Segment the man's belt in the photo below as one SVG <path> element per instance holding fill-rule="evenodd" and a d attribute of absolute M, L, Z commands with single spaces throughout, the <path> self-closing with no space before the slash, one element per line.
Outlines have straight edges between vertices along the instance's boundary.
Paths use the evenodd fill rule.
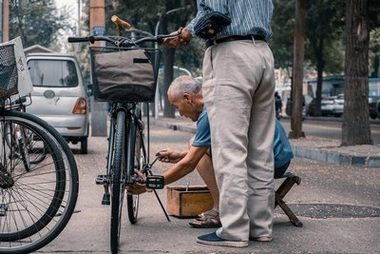
<path fill-rule="evenodd" d="M 264 36 L 258 35 L 243 35 L 245 36 L 233 35 L 235 36 L 230 36 L 212 40 L 207 40 L 206 43 L 206 48 L 210 47 L 210 46 L 226 42 L 233 41 L 246 40 L 250 40 L 254 39 L 255 40 L 266 41 Z"/>

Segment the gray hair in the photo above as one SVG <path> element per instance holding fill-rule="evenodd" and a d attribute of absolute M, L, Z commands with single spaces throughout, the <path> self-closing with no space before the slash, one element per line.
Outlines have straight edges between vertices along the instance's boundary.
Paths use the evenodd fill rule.
<path fill-rule="evenodd" d="M 186 92 L 195 95 L 201 90 L 202 84 L 200 80 L 192 78 L 193 77 L 183 75 L 176 78 L 171 84 L 168 90 L 168 94 L 170 94 L 175 97 L 179 96 Z"/>

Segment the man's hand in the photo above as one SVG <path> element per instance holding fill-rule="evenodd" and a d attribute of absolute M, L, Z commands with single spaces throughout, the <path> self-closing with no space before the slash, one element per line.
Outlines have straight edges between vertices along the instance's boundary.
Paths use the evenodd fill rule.
<path fill-rule="evenodd" d="M 146 188 L 145 184 L 137 183 L 136 184 L 128 186 L 127 187 L 127 193 L 130 194 L 136 195 L 141 194 L 147 192 L 151 192 L 152 190 L 148 188 Z M 137 170 L 135 170 L 135 174 L 137 174 L 145 183 L 146 181 L 146 177 L 144 174 Z"/>
<path fill-rule="evenodd" d="M 182 154 L 173 150 L 169 148 L 165 149 L 164 149 L 158 152 L 156 155 L 159 159 L 159 161 L 167 163 L 175 163 L 179 161 L 183 158 Z"/>
<path fill-rule="evenodd" d="M 136 195 L 141 194 L 146 192 L 150 192 L 153 190 L 146 188 L 145 184 L 133 184 L 135 185 L 128 186 L 127 189 L 127 193 L 130 194 Z"/>
<path fill-rule="evenodd" d="M 177 31 L 172 33 L 173 34 L 179 33 L 179 35 L 171 38 L 168 38 L 164 39 L 163 44 L 168 46 L 170 47 L 179 48 L 179 47 L 184 45 L 188 45 L 192 36 L 187 30 L 188 29 L 180 27 Z"/>
<path fill-rule="evenodd" d="M 183 41 L 188 41 L 189 43 L 190 39 L 191 41 L 192 35 L 186 28 L 181 28 L 179 29 L 180 31 L 180 35 L 179 35 Z"/>

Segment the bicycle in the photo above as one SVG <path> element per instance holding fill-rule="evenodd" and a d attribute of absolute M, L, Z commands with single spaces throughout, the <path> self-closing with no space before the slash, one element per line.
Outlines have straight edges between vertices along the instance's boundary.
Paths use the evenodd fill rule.
<path fill-rule="evenodd" d="M 153 176 L 150 168 L 154 162 L 149 165 L 149 114 L 147 114 L 148 128 L 148 150 L 145 149 L 144 132 L 144 124 L 142 120 L 140 103 L 150 102 L 154 99 L 158 70 L 158 50 L 146 47 L 144 43 L 151 42 L 160 43 L 165 38 L 176 36 L 176 34 L 144 37 L 136 39 L 120 36 L 103 36 L 69 37 L 68 41 L 72 43 L 77 42 L 88 42 L 93 43 L 99 41 L 107 42 L 110 46 L 102 47 L 91 47 L 90 52 L 94 98 L 99 101 L 111 102 L 110 119 L 110 126 L 108 138 L 108 146 L 106 174 L 96 177 L 96 183 L 104 186 L 105 193 L 102 200 L 102 204 L 111 206 L 110 244 L 112 253 L 117 253 L 120 241 L 121 222 L 124 194 L 127 186 L 139 183 L 146 183 L 149 187 L 154 189 L 163 188 L 163 176 Z M 128 217 L 131 224 L 135 224 L 137 220 L 139 203 L 139 196 L 127 194 L 127 201 Z M 125 28 L 130 28 L 128 23 L 114 16 L 113 20 L 116 24 Z M 169 219 L 155 190 L 153 190 L 168 220 Z M 142 179 L 141 174 L 145 175 L 146 179 Z"/>
<path fill-rule="evenodd" d="M 32 133 L 17 125 L 13 126 L 9 125 L 4 125 L 4 136 L 6 137 L 5 141 L 9 147 L 14 146 L 14 156 L 19 157 L 22 161 L 26 170 L 30 172 L 30 164 L 37 164 L 43 161 L 46 157 L 47 149 L 43 145 L 37 148 L 31 143 L 38 141 L 38 138 Z M 26 105 L 24 104 L 27 100 L 26 97 L 22 97 L 11 103 L 14 110 L 25 112 Z"/>
<path fill-rule="evenodd" d="M 79 183 L 77 167 L 74 157 L 66 142 L 55 129 L 42 120 L 21 110 L 25 106 L 21 99 L 12 102 L 11 96 L 17 94 L 17 71 L 11 70 L 0 73 L 1 82 L 0 109 L 0 253 L 11 254 L 28 253 L 38 250 L 56 238 L 65 227 L 73 214 L 78 194 L 78 187 Z M 9 62 L 15 61 L 13 52 L 9 46 L 0 46 L 1 64 L 7 61 L 7 65 L 10 66 Z M 12 64 L 12 68 L 16 68 L 16 64 Z M 14 75 L 13 79 L 8 77 Z"/>

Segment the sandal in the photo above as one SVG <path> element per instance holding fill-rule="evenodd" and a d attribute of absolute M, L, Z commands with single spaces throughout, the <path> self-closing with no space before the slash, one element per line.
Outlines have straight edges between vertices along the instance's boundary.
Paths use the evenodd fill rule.
<path fill-rule="evenodd" d="M 197 216 L 196 220 L 197 219 L 201 219 L 205 217 L 219 217 L 219 211 L 215 210 L 216 209 L 213 209 L 209 210 L 198 215 Z"/>
<path fill-rule="evenodd" d="M 196 228 L 217 228 L 221 227 L 221 222 L 219 216 L 219 212 L 214 210 L 211 210 L 201 214 L 199 218 L 197 218 L 190 222 L 189 223 L 190 226 Z"/>

